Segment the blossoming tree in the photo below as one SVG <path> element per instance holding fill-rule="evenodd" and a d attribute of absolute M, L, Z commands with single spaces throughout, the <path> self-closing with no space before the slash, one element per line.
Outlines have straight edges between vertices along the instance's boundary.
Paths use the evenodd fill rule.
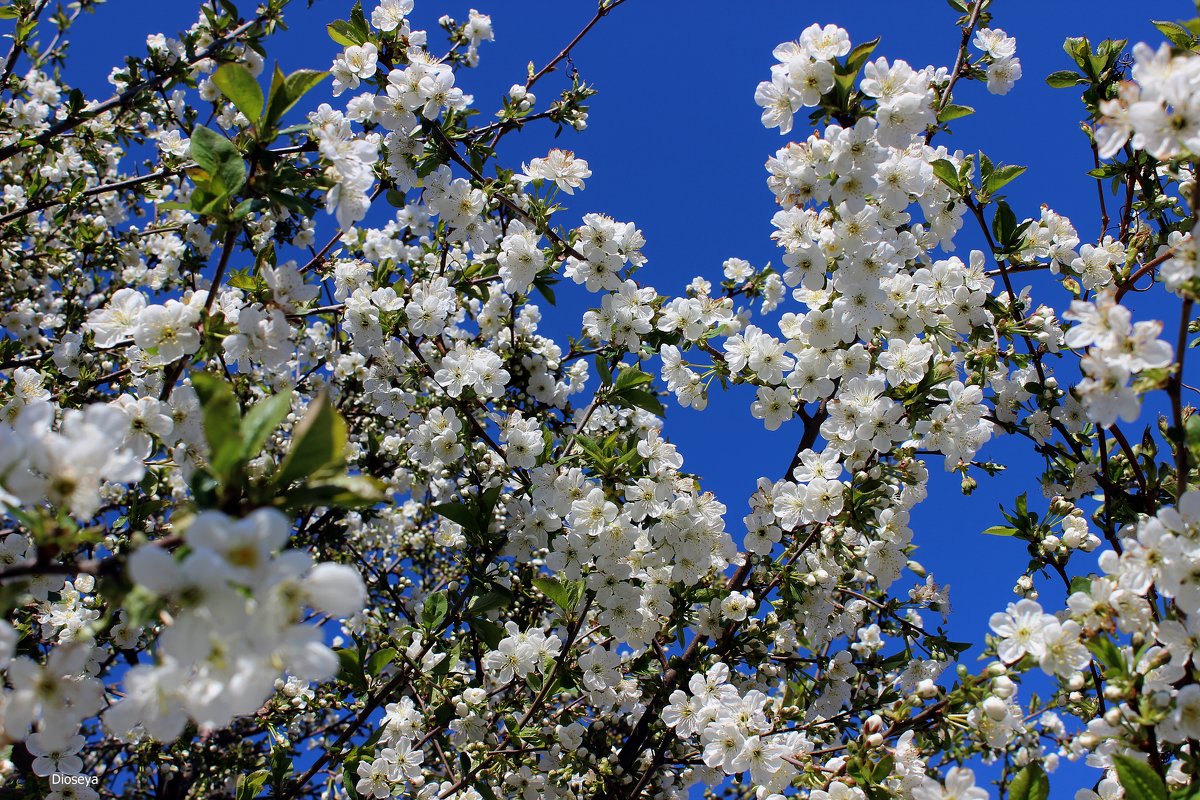
<path fill-rule="evenodd" d="M 573 70 L 552 102 L 537 97 L 577 43 L 625 0 L 608 0 L 559 55 L 514 85 L 488 122 L 462 87 L 494 32 L 488 15 L 441 19 L 436 36 L 412 27 L 413 0 L 354 6 L 329 25 L 331 69 L 284 73 L 265 64 L 288 1 L 266 0 L 249 15 L 229 0 L 207 1 L 179 39 L 157 35 L 109 76 L 116 94 L 92 101 L 59 80 L 71 24 L 88 2 L 51 13 L 48 0 L 0 4 L 12 44 L 0 68 L 0 326 L 0 603 L 0 739 L 5 797 L 70 798 L 684 798 L 702 785 L 736 798 L 1041 800 L 1079 789 L 1081 800 L 1193 798 L 1200 783 L 1200 431 L 1184 369 L 1200 276 L 1193 236 L 1200 151 L 1200 21 L 1158 24 L 1166 43 L 1066 41 L 1070 67 L 1047 80 L 1079 97 L 1102 220 L 1094 242 L 1054 210 L 1012 208 L 1003 190 L 1024 172 L 952 138 L 959 81 L 980 81 L 1003 96 L 1022 67 L 988 0 L 952 0 L 962 44 L 952 66 L 913 68 L 832 27 L 800 21 L 755 94 L 765 124 L 791 139 L 765 163 L 782 269 L 726 260 L 721 280 L 696 279 L 677 297 L 645 283 L 642 230 L 596 211 L 571 228 L 560 214 L 592 175 L 586 162 L 561 148 L 514 168 L 496 160 L 497 143 L 530 124 L 584 130 L 592 88 Z M 913 560 L 909 512 L 926 497 L 930 469 L 960 473 L 965 493 L 1002 466 L 977 459 L 999 435 L 1021 440 L 1043 472 L 986 532 L 1020 539 L 1031 557 L 1019 593 L 979 634 L 986 663 L 971 667 L 939 626 L 948 596 Z M 715 498 L 669 440 L 669 404 L 704 409 L 710 394 L 735 383 L 756 387 L 749 413 L 771 431 L 798 417 L 803 428 L 786 474 L 761 476 L 751 498 Z M 592 298 L 578 335 L 560 343 L 538 332 L 560 280 Z M 1171 322 L 1135 318 L 1125 301 L 1153 291 Z M 1067 785 L 1052 773 L 1063 759 L 1093 767 L 1087 785 Z M 987 249 L 954 254 L 964 227 Z M 1041 297 L 1016 287 L 1023 273 L 1039 273 Z"/>

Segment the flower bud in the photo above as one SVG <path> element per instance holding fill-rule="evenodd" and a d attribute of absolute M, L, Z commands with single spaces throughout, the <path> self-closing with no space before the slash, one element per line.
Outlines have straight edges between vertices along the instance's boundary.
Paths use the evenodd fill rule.
<path fill-rule="evenodd" d="M 1000 698 L 1005 699 L 1012 697 L 1016 690 L 1016 686 L 1012 680 L 1006 676 L 998 676 L 992 680 L 991 685 L 992 690 L 995 695 Z"/>

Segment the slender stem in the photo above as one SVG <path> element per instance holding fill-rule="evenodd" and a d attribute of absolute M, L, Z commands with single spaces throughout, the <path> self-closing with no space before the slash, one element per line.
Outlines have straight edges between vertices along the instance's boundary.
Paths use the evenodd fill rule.
<path fill-rule="evenodd" d="M 204 311 L 206 317 L 212 306 L 221 283 L 236 242 L 237 228 L 231 226 L 225 238 L 222 251 L 215 274 L 206 299 Z M 164 382 L 159 399 L 164 402 L 169 400 L 175 385 L 190 359 L 190 355 L 184 355 L 169 366 L 164 375 Z"/>
<path fill-rule="evenodd" d="M 976 0 L 966 26 L 961 29 L 962 33 L 959 50 L 947 84 L 937 98 L 935 109 L 939 114 L 952 97 L 953 88 L 961 76 L 966 62 L 971 35 L 978 23 L 980 14 L 987 0 Z M 931 141 L 936 130 L 936 125 L 926 133 L 926 144 Z"/>
<path fill-rule="evenodd" d="M 19 41 L 15 31 L 13 35 L 14 41 L 5 59 L 3 68 L 0 72 L 0 92 L 5 88 L 21 53 L 25 51 L 25 41 Z M 28 18 L 37 21 L 49 3 L 49 0 L 40 0 Z M 27 20 L 22 19 L 22 23 Z"/>
<path fill-rule="evenodd" d="M 1175 453 L 1176 475 L 1176 499 L 1180 499 L 1189 487 L 1188 475 L 1189 469 L 1188 441 L 1184 429 L 1182 401 L 1183 374 L 1187 349 L 1187 337 L 1193 303 L 1192 299 L 1188 298 L 1183 301 L 1181 309 L 1177 343 L 1177 356 L 1176 371 L 1170 378 L 1167 389 L 1171 405 L 1176 439 Z"/>

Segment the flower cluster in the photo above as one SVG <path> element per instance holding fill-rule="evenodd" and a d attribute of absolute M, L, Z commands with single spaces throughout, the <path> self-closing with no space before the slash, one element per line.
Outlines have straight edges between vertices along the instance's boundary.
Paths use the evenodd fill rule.
<path fill-rule="evenodd" d="M 0 84 L 11 98 L 0 111 L 0 604 L 0 782 L 34 797 L 199 796 L 490 798 L 687 798 L 700 784 L 758 800 L 983 800 L 985 779 L 1039 797 L 1061 760 L 1097 768 L 1095 797 L 1168 798 L 1192 790 L 1200 695 L 1195 677 L 1200 607 L 1200 447 L 1190 399 L 1196 278 L 1192 28 L 1163 26 L 1174 46 L 1135 48 L 1131 78 L 1117 42 L 1067 41 L 1079 72 L 1051 75 L 1053 86 L 1082 86 L 1104 203 L 1097 237 L 1049 207 L 1023 209 L 1004 192 L 1025 170 L 950 139 L 972 81 L 1001 96 L 1022 76 L 1015 45 L 984 0 L 954 0 L 960 49 L 950 68 L 889 59 L 834 25 L 798 26 L 754 94 L 764 126 L 792 135 L 764 164 L 777 266 L 724 255 L 675 294 L 650 284 L 642 225 L 589 208 L 569 224 L 560 203 L 587 192 L 594 166 L 562 146 L 501 164 L 519 129 L 545 123 L 584 132 L 593 89 L 569 63 L 580 34 L 546 64 L 504 79 L 496 115 L 480 115 L 467 74 L 500 27 L 484 12 L 436 18 L 409 0 L 383 0 L 329 23 L 331 70 L 263 75 L 268 33 L 282 28 L 283 0 L 265 0 L 245 23 L 226 2 L 173 39 L 158 35 L 111 75 L 115 96 L 89 106 L 63 79 L 61 36 L 32 47 L 44 2 L 12 5 L 19 31 Z M 950 590 L 920 563 L 922 502 L 975 488 L 1009 464 L 1029 486 L 987 531 L 1029 554 L 1012 602 L 998 598 L 976 672 L 947 632 Z M 693 441 L 676 436 L 670 398 L 693 413 L 729 407 L 787 442 L 775 468 L 769 452 L 747 463 L 754 489 L 739 511 L 694 473 Z M 1150 292 L 1159 282 L 1182 299 L 1178 330 L 1166 334 Z M 55 791 L 53 774 L 96 777 L 103 787 Z M 586 32 L 624 3 L 605 0 Z M 54 17 L 62 34 L 83 6 Z"/>

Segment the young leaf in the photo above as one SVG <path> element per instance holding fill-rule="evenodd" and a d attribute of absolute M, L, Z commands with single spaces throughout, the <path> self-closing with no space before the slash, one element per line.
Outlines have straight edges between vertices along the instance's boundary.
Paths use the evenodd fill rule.
<path fill-rule="evenodd" d="M 243 436 L 242 458 L 246 460 L 256 457 L 270 435 L 287 416 L 291 407 L 292 391 L 286 390 L 261 401 L 252 407 L 246 414 L 242 424 Z"/>
<path fill-rule="evenodd" d="M 231 102 L 252 122 L 258 120 L 262 113 L 264 102 L 262 90 L 255 78 L 244 65 L 236 63 L 225 63 L 213 74 L 212 81 Z"/>
<path fill-rule="evenodd" d="M 446 617 L 449 609 L 449 602 L 444 592 L 435 592 L 427 597 L 424 602 L 421 615 L 422 626 L 428 630 L 432 630 L 438 627 Z"/>
<path fill-rule="evenodd" d="M 1126 755 L 1114 754 L 1112 758 L 1118 775 L 1119 782 L 1124 791 L 1125 800 L 1167 800 L 1168 796 L 1166 785 L 1163 780 L 1153 768 L 1145 762 Z"/>
<path fill-rule="evenodd" d="M 1011 251 L 1011 240 L 1014 236 L 1016 229 L 1016 216 L 1006 202 L 1000 201 L 997 205 L 997 209 L 993 219 L 992 230 L 996 244 L 1001 252 Z"/>
<path fill-rule="evenodd" d="M 969 106 L 953 104 L 948 104 L 940 110 L 937 118 L 939 122 L 947 122 L 967 116 L 974 113 L 975 109 Z"/>
<path fill-rule="evenodd" d="M 635 387 L 652 382 L 652 376 L 642 371 L 636 367 L 628 367 L 619 373 L 614 384 L 614 390 L 619 393 L 626 389 Z"/>
<path fill-rule="evenodd" d="M 327 32 L 331 39 L 337 43 L 345 47 L 363 44 L 367 40 L 361 34 L 357 27 L 348 21 L 344 20 L 337 20 L 327 25 Z"/>
<path fill-rule="evenodd" d="M 1053 88 L 1070 88 L 1080 84 L 1087 83 L 1087 79 L 1075 72 L 1070 70 L 1061 70 L 1051 73 L 1046 79 L 1046 83 Z"/>
<path fill-rule="evenodd" d="M 270 774 L 269 770 L 261 769 L 247 775 L 239 776 L 236 787 L 236 800 L 251 800 L 259 795 L 262 791 Z"/>
<path fill-rule="evenodd" d="M 438 504 L 431 507 L 434 512 L 460 525 L 467 530 L 473 530 L 478 527 L 478 517 L 474 509 L 466 504 L 456 502 L 452 503 Z"/>
<path fill-rule="evenodd" d="M 933 170 L 936 177 L 950 188 L 957 194 L 961 194 L 961 185 L 958 176 L 957 170 L 951 161 L 944 159 L 938 159 L 931 163 Z"/>
<path fill-rule="evenodd" d="M 1159 20 L 1156 20 L 1151 23 L 1161 32 L 1177 47 L 1188 51 L 1191 47 L 1193 42 L 1193 37 L 1190 31 L 1177 23 Z"/>
<path fill-rule="evenodd" d="M 1003 187 L 1022 174 L 1027 168 L 1023 166 L 1013 165 L 999 166 L 991 172 L 984 181 L 984 190 L 986 194 L 993 195 Z"/>
<path fill-rule="evenodd" d="M 665 408 L 659 399 L 651 392 L 639 389 L 627 389 L 616 395 L 616 398 L 626 405 L 639 408 L 661 417 L 665 414 Z"/>
<path fill-rule="evenodd" d="M 1049 796 L 1049 780 L 1043 768 L 1037 763 L 1030 763 L 1017 773 L 1009 787 L 1008 800 L 1046 800 Z"/>
<path fill-rule="evenodd" d="M 224 481 L 229 478 L 235 466 L 239 463 L 242 451 L 241 432 L 241 412 L 235 395 L 227 382 L 208 373 L 196 372 L 190 377 L 201 403 L 205 435 L 210 451 L 209 463 L 214 473 Z"/>
<path fill-rule="evenodd" d="M 279 123 L 284 115 L 307 93 L 328 76 L 328 72 L 303 69 L 284 77 L 276 65 L 266 108 L 264 112 L 265 126 L 270 127 Z"/>
<path fill-rule="evenodd" d="M 323 393 L 310 404 L 305 415 L 295 428 L 291 445 L 273 479 L 276 485 L 283 487 L 295 481 L 306 477 L 322 469 L 343 463 L 347 437 L 347 428 L 344 420 L 334 407 L 327 394 Z"/>
<path fill-rule="evenodd" d="M 582 600 L 586 590 L 586 585 L 583 580 L 561 581 L 552 577 L 539 577 L 533 579 L 534 585 L 562 610 L 569 613 L 577 607 Z"/>
<path fill-rule="evenodd" d="M 380 650 L 373 654 L 368 662 L 367 672 L 372 677 L 378 677 L 385 667 L 386 667 L 394 661 L 398 654 L 396 649 L 389 647 Z"/>
<path fill-rule="evenodd" d="M 206 127 L 196 127 L 190 139 L 190 156 L 209 175 L 213 192 L 221 198 L 235 193 L 244 185 L 246 177 L 246 169 L 240 153 L 230 140 Z"/>

